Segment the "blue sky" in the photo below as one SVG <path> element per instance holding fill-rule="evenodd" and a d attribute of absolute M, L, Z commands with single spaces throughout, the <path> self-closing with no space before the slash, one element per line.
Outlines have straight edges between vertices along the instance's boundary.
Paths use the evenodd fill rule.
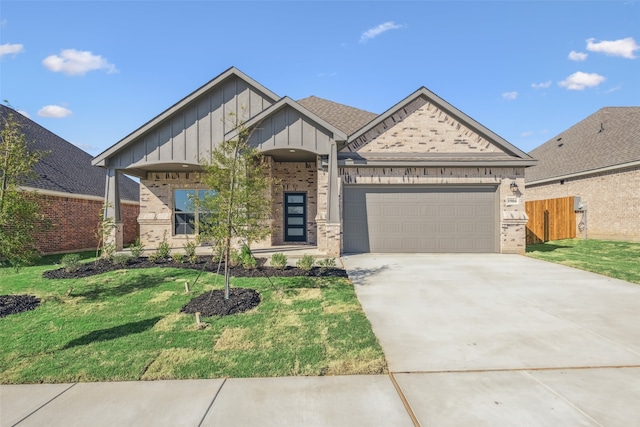
<path fill-rule="evenodd" d="M 0 7 L 0 100 L 8 100 L 12 106 L 53 132 L 95 156 L 231 66 L 235 66 L 277 94 L 299 99 L 312 95 L 380 114 L 423 85 L 519 148 L 527 152 L 605 106 L 640 106 L 640 2 L 630 1 L 392 1 L 276 1 L 22 1 L 2 0 Z"/>

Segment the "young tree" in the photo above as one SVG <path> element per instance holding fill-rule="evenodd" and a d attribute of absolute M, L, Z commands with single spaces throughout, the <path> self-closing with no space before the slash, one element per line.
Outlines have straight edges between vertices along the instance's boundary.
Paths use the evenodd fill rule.
<path fill-rule="evenodd" d="M 17 268 L 30 263 L 37 254 L 35 243 L 35 234 L 47 226 L 40 213 L 40 207 L 34 195 L 24 191 L 19 191 L 19 186 L 35 176 L 34 165 L 47 153 L 29 150 L 29 144 L 13 114 L 11 112 L 7 117 L 3 117 L 1 124 L 2 129 L 0 133 L 0 262 L 7 262 Z"/>
<path fill-rule="evenodd" d="M 213 191 L 205 192 L 203 198 L 196 200 L 199 212 L 204 212 L 198 220 L 200 236 L 212 240 L 220 249 L 225 261 L 225 299 L 229 299 L 229 272 L 230 254 L 232 242 L 238 238 L 248 245 L 266 237 L 271 229 L 269 214 L 271 210 L 271 201 L 268 191 L 274 181 L 266 174 L 267 166 L 260 151 L 249 146 L 250 131 L 242 123 L 235 121 L 237 137 L 231 140 L 225 140 L 212 151 L 209 159 L 200 160 L 203 171 L 200 181 Z"/>

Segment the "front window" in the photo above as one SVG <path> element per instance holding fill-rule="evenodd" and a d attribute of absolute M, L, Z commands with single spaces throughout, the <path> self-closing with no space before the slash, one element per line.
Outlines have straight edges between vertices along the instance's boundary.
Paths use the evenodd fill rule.
<path fill-rule="evenodd" d="M 174 235 L 181 235 L 198 234 L 198 225 L 208 213 L 201 208 L 199 202 L 205 198 L 216 194 L 215 190 L 174 190 Z"/>

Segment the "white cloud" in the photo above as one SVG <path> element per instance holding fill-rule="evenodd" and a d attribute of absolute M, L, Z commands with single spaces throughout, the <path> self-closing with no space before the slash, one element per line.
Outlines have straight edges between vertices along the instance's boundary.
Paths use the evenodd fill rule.
<path fill-rule="evenodd" d="M 332 72 L 326 73 L 322 72 L 318 74 L 318 77 L 333 77 L 337 75 L 337 72 Z"/>
<path fill-rule="evenodd" d="M 567 78 L 557 84 L 568 89 L 569 90 L 583 90 L 588 87 L 593 87 L 597 86 L 606 80 L 606 78 L 596 73 L 591 73 L 577 72 L 567 77 Z"/>
<path fill-rule="evenodd" d="M 38 110 L 38 115 L 42 117 L 55 118 L 63 118 L 68 116 L 72 114 L 72 111 L 64 107 L 56 105 L 48 105 Z"/>
<path fill-rule="evenodd" d="M 634 54 L 635 51 L 640 49 L 640 47 L 632 37 L 612 41 L 608 41 L 594 42 L 594 38 L 587 39 L 587 50 L 594 52 L 603 53 L 609 56 L 619 56 L 630 59 L 635 59 L 636 57 Z"/>
<path fill-rule="evenodd" d="M 520 134 L 521 137 L 528 137 L 533 135 L 533 131 L 525 131 Z"/>
<path fill-rule="evenodd" d="M 572 51 L 571 51 L 568 56 L 569 59 L 573 61 L 584 61 L 587 59 L 588 55 L 587 53 Z"/>
<path fill-rule="evenodd" d="M 24 46 L 21 44 L 13 44 L 8 43 L 0 45 L 0 57 L 7 55 L 15 55 L 19 53 L 24 52 Z"/>
<path fill-rule="evenodd" d="M 517 91 L 512 91 L 510 92 L 506 92 L 502 94 L 502 98 L 509 101 L 517 99 L 518 93 Z"/>
<path fill-rule="evenodd" d="M 360 38 L 360 43 L 364 43 L 371 39 L 375 38 L 381 34 L 390 30 L 399 29 L 404 26 L 396 24 L 392 21 L 389 21 L 369 29 L 362 34 Z"/>
<path fill-rule="evenodd" d="M 62 72 L 68 75 L 83 75 L 90 71 L 97 70 L 104 70 L 108 73 L 114 73 L 119 72 L 114 65 L 109 63 L 106 58 L 99 55 L 94 55 L 89 51 L 79 51 L 75 49 L 66 49 L 61 51 L 60 55 L 53 55 L 49 56 L 42 61 L 43 65 L 52 72 Z"/>
<path fill-rule="evenodd" d="M 81 149 L 87 152 L 93 151 L 97 149 L 97 147 L 87 143 L 79 143 L 71 142 L 72 144 Z"/>
<path fill-rule="evenodd" d="M 533 83 L 531 86 L 532 88 L 537 89 L 549 88 L 551 86 L 552 82 L 551 80 L 548 81 L 540 83 Z"/>
<path fill-rule="evenodd" d="M 18 110 L 16 111 L 22 115 L 27 118 L 31 118 L 29 114 L 25 111 L 21 110 Z"/>

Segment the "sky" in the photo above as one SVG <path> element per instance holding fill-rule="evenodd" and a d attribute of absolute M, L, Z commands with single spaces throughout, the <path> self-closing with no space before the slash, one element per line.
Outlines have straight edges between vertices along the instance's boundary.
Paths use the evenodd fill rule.
<path fill-rule="evenodd" d="M 0 101 L 6 100 L 11 106 L 44 127 L 95 156 L 229 68 L 236 67 L 278 95 L 298 100 L 312 95 L 380 114 L 423 86 L 527 153 L 605 106 L 640 106 L 640 1 L 282 1 L 57 1 L 1 0 L 0 5 Z"/>

